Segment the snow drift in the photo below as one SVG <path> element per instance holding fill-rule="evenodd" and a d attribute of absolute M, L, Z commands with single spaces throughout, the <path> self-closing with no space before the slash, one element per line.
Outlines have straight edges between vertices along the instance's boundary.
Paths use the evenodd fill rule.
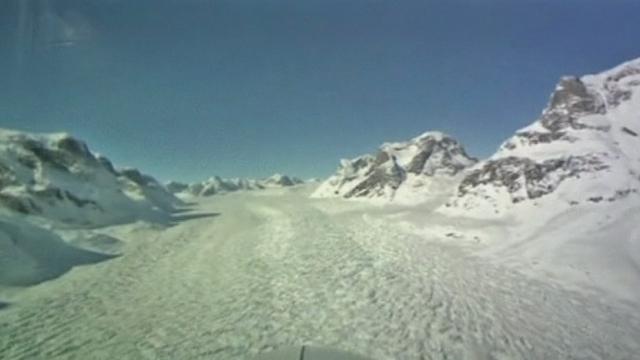
<path fill-rule="evenodd" d="M 38 227 L 16 217 L 0 216 L 0 286 L 26 286 L 35 284 L 58 277 L 75 266 L 91 264 L 110 259 L 117 255 L 100 253 L 82 249 L 69 245 L 53 232 Z"/>

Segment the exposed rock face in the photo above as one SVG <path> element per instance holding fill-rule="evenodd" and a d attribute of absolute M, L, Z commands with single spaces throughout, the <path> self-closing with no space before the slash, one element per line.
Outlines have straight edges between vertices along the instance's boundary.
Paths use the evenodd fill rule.
<path fill-rule="evenodd" d="M 553 132 L 557 132 L 561 130 L 569 128 L 574 129 L 584 129 L 586 125 L 579 123 L 577 120 L 586 115 L 595 114 L 601 114 L 605 113 L 606 109 L 604 102 L 600 95 L 589 90 L 585 84 L 579 78 L 573 77 L 562 78 L 551 98 L 549 106 L 544 112 L 540 121 L 543 127 Z"/>
<path fill-rule="evenodd" d="M 487 161 L 482 168 L 473 171 L 465 177 L 459 186 L 458 195 L 463 196 L 473 191 L 476 186 L 489 184 L 505 188 L 511 196 L 514 203 L 529 199 L 535 199 L 554 191 L 563 180 L 571 177 L 578 178 L 581 173 L 603 171 L 609 167 L 596 156 L 582 156 L 570 157 L 558 158 L 537 162 L 530 159 L 517 157 L 508 157 Z"/>
<path fill-rule="evenodd" d="M 140 186 L 153 186 L 159 184 L 153 177 L 146 175 L 142 174 L 139 170 L 132 168 L 124 168 L 120 171 L 120 175 L 132 181 L 136 184 Z"/>
<path fill-rule="evenodd" d="M 134 220 L 141 217 L 146 218 L 160 217 L 180 202 L 152 177 L 145 175 L 134 169 L 116 170 L 107 158 L 93 154 L 85 143 L 66 134 L 39 135 L 0 129 L 0 207 L 23 214 L 40 216 L 63 222 L 87 225 L 100 225 Z"/>
<path fill-rule="evenodd" d="M 396 158 L 391 156 L 385 152 L 379 152 L 367 170 L 365 178 L 352 189 L 343 195 L 345 198 L 358 197 L 380 197 L 385 196 L 385 191 L 389 190 L 395 192 L 406 178 L 406 171 L 398 165 Z"/>
<path fill-rule="evenodd" d="M 206 181 L 203 185 L 202 189 L 198 195 L 201 196 L 210 196 L 221 193 L 237 191 L 239 188 L 238 184 L 232 181 L 227 181 L 217 176 L 215 176 Z"/>
<path fill-rule="evenodd" d="M 189 188 L 188 184 L 173 181 L 166 183 L 166 187 L 169 192 L 174 193 L 172 194 L 179 193 L 185 191 Z"/>
<path fill-rule="evenodd" d="M 462 146 L 454 139 L 444 134 L 437 132 L 429 132 L 407 142 L 383 144 L 375 156 L 366 155 L 350 160 L 342 160 L 337 173 L 322 184 L 312 196 L 317 197 L 374 198 L 393 199 L 399 189 L 412 186 L 416 177 L 425 180 L 436 177 L 453 177 L 476 162 L 476 159 L 469 157 Z"/>
<path fill-rule="evenodd" d="M 109 159 L 101 155 L 96 155 L 96 159 L 100 165 L 113 175 L 114 175 L 118 176 L 119 174 Z"/>
<path fill-rule="evenodd" d="M 495 155 L 475 167 L 460 183 L 456 197 L 448 205 L 466 209 L 492 209 L 491 213 L 504 214 L 512 204 L 546 197 L 552 194 L 563 203 L 575 204 L 596 199 L 613 201 L 640 191 L 640 140 L 637 136 L 640 126 L 640 60 L 635 60 L 600 74 L 582 77 L 565 77 L 561 79 L 540 118 L 531 125 L 519 131 L 504 143 Z"/>
<path fill-rule="evenodd" d="M 388 145 L 389 150 L 383 149 L 391 153 L 397 152 L 408 151 L 412 157 L 408 164 L 405 166 L 405 170 L 409 173 L 432 176 L 438 174 L 454 175 L 470 166 L 474 164 L 477 160 L 468 156 L 460 143 L 454 139 L 441 133 L 433 133 L 427 133 L 413 140 L 413 144 L 410 145 L 411 149 L 404 150 L 405 145 L 401 143 Z M 415 151 L 415 156 L 410 153 Z"/>
<path fill-rule="evenodd" d="M 286 175 L 276 174 L 259 182 L 261 186 L 268 187 L 272 186 L 273 187 L 288 187 L 297 185 L 303 183 L 303 181 L 299 179 L 294 177 L 290 177 Z"/>

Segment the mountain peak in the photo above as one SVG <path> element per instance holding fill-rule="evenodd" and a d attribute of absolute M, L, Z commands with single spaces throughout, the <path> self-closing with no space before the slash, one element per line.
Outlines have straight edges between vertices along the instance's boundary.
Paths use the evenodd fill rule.
<path fill-rule="evenodd" d="M 213 176 L 202 182 L 197 182 L 189 185 L 175 182 L 170 182 L 166 185 L 169 191 L 182 197 L 189 197 L 196 196 L 205 197 L 239 191 L 260 190 L 268 188 L 278 188 L 295 186 L 304 182 L 296 177 L 291 177 L 281 174 L 275 174 L 262 180 L 238 178 L 226 179 L 219 176 Z"/>
<path fill-rule="evenodd" d="M 424 180 L 434 177 L 449 177 L 454 176 L 464 169 L 474 164 L 476 160 L 468 156 L 461 144 L 451 137 L 443 133 L 431 131 L 405 142 L 384 143 L 375 155 L 365 155 L 349 160 L 342 160 L 336 174 L 323 183 L 312 196 L 317 197 L 373 198 L 392 199 L 401 187 L 412 187 L 417 177 Z"/>
<path fill-rule="evenodd" d="M 561 203 L 575 205 L 582 202 L 611 201 L 636 193 L 640 193 L 640 110 L 640 58 L 595 75 L 562 77 L 551 96 L 549 103 L 540 118 L 505 141 L 495 154 L 477 166 L 460 183 L 457 195 L 448 205 L 467 210 L 481 209 L 480 213 L 487 214 L 487 205 L 497 214 L 504 214 L 513 204 L 526 203 L 531 200 L 555 202 L 555 208 L 562 208 Z"/>
<path fill-rule="evenodd" d="M 135 169 L 116 170 L 107 158 L 92 153 L 86 143 L 66 133 L 44 134 L 33 134 L 11 130 L 0 129 L 0 206 L 24 214 L 43 217 L 57 221 L 96 225 L 110 224 L 139 218 L 154 219 L 166 218 L 175 205 L 181 204 L 179 200 L 169 193 L 151 177 L 143 174 Z"/>

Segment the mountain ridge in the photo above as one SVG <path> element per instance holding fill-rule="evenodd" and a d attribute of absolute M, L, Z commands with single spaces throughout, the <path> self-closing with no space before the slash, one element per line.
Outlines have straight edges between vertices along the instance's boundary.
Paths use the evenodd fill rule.
<path fill-rule="evenodd" d="M 241 178 L 234 178 L 226 179 L 219 176 L 213 176 L 206 180 L 189 184 L 179 182 L 171 181 L 166 184 L 167 189 L 174 194 L 181 197 L 206 197 L 240 191 L 246 191 L 263 190 L 271 188 L 282 188 L 296 186 L 304 183 L 304 180 L 277 173 L 269 177 L 261 179 Z"/>
<path fill-rule="evenodd" d="M 318 189 L 312 194 L 313 198 L 341 197 L 346 198 L 365 198 L 390 201 L 403 195 L 405 189 L 416 188 L 421 188 L 439 180 L 453 178 L 467 168 L 473 165 L 478 160 L 469 156 L 459 142 L 443 132 L 430 131 L 404 142 L 391 142 L 383 143 L 375 154 L 368 154 L 349 160 L 342 160 L 336 173 L 320 185 Z"/>
<path fill-rule="evenodd" d="M 77 139 L 67 133 L 37 134 L 1 129 L 0 134 L 0 208 L 31 216 L 42 217 L 62 223 L 93 226 L 99 226 L 132 221 L 133 219 L 160 220 L 168 218 L 168 214 L 176 207 L 181 205 L 181 201 L 168 192 L 156 179 L 133 168 L 116 169 L 108 158 L 93 153 L 85 142 Z"/>
<path fill-rule="evenodd" d="M 312 198 L 340 197 L 348 199 L 364 199 L 382 202 L 418 203 L 448 196 L 438 211 L 467 216 L 486 217 L 505 216 L 516 206 L 527 203 L 536 206 L 542 201 L 571 206 L 586 202 L 612 201 L 640 193 L 640 85 L 640 59 L 635 59 L 594 75 L 561 77 L 540 117 L 503 142 L 494 154 L 480 161 L 467 155 L 462 144 L 440 132 L 431 131 L 405 142 L 384 143 L 377 152 L 341 162 L 336 173 L 323 182 L 313 194 Z M 435 144 L 449 143 L 456 145 L 444 148 L 439 158 L 418 145 L 418 151 L 410 151 L 425 138 Z M 418 175 L 422 180 L 417 187 L 409 178 L 408 174 Z M 439 178 L 443 186 L 423 186 L 435 183 Z"/>
<path fill-rule="evenodd" d="M 460 183 L 456 195 L 448 205 L 476 215 L 505 215 L 513 206 L 525 202 L 553 202 L 557 204 L 573 206 L 585 202 L 613 201 L 640 192 L 640 139 L 637 135 L 640 127 L 640 58 L 597 74 L 579 77 L 567 76 L 561 78 L 540 117 L 531 124 L 519 130 L 502 144 L 496 153 L 476 166 Z"/>

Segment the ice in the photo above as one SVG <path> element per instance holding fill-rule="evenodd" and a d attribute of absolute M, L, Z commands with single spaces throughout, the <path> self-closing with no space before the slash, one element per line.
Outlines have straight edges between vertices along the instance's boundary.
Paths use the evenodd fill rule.
<path fill-rule="evenodd" d="M 497 246 L 517 230 L 516 224 L 447 217 L 433 212 L 433 207 L 381 206 L 335 199 L 308 200 L 311 186 L 286 190 L 272 190 L 198 199 L 193 213 L 221 213 L 218 217 L 187 220 L 167 228 L 140 223 L 103 229 L 104 233 L 123 240 L 123 257 L 74 270 L 59 279 L 19 291 L 0 291 L 0 298 L 14 305 L 0 311 L 0 359 L 116 358 L 121 359 L 247 359 L 260 352 L 287 346 L 327 346 L 366 355 L 374 359 L 491 359 L 594 358 L 631 359 L 639 352 L 640 319 L 631 300 L 550 275 L 534 267 L 528 270 L 514 263 L 519 251 L 513 251 L 508 261 L 498 261 L 495 255 L 514 248 Z M 617 235 L 637 235 L 636 219 L 631 212 L 602 228 L 603 236 L 611 228 L 618 229 Z M 572 255 L 558 252 L 566 260 L 577 261 L 585 252 Z M 541 243 L 548 249 L 553 239 L 544 237 Z M 621 281 L 616 286 L 627 289 L 633 284 Z M 625 274 L 628 268 L 609 269 Z M 459 239 L 445 234 L 455 231 Z M 550 232 L 551 237 L 567 234 Z"/>

